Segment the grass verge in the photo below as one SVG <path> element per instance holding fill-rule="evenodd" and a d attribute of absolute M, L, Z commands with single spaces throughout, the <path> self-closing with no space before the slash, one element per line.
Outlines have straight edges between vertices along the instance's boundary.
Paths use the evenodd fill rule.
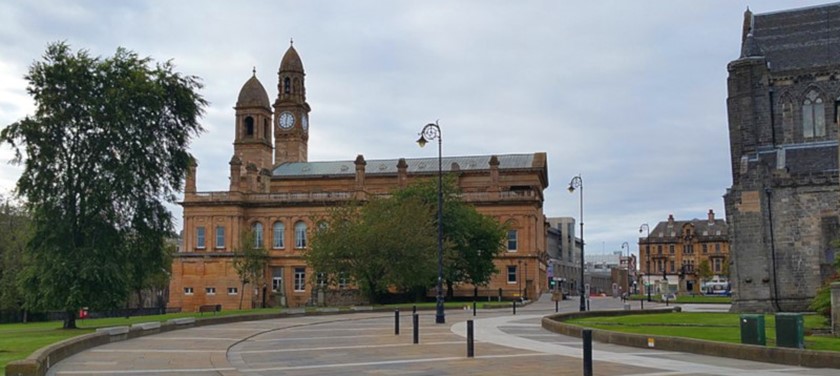
<path fill-rule="evenodd" d="M 633 315 L 609 317 L 591 317 L 569 320 L 568 323 L 598 329 L 638 334 L 672 336 L 735 343 L 740 343 L 740 325 L 739 314 L 729 313 L 668 313 L 660 314 Z M 804 339 L 806 348 L 814 350 L 840 351 L 840 338 L 818 335 L 807 335 L 813 331 L 826 328 L 826 322 L 824 317 L 816 315 L 804 315 L 804 323 L 806 335 Z M 765 332 L 768 346 L 775 346 L 776 341 L 775 320 L 774 315 L 765 315 Z"/>

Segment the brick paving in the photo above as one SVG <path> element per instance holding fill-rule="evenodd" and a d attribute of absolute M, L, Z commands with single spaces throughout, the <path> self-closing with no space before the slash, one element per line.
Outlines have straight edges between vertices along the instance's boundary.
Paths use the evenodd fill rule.
<path fill-rule="evenodd" d="M 481 310 L 475 318 L 470 311 L 447 310 L 447 324 L 434 324 L 434 311 L 421 311 L 419 344 L 413 344 L 411 312 L 401 314 L 400 335 L 394 335 L 394 313 L 371 312 L 329 316 L 303 316 L 192 328 L 118 342 L 88 350 L 60 362 L 50 369 L 49 375 L 394 375 L 582 375 L 582 344 L 579 338 L 565 337 L 540 328 L 540 317 L 554 312 L 554 303 L 544 300 L 519 309 L 515 317 L 510 310 Z M 808 369 L 672 352 L 607 345 L 595 342 L 593 346 L 594 375 L 834 375 L 838 370 Z M 475 319 L 475 358 L 466 358 L 465 321 Z M 621 308 L 621 301 L 610 298 L 592 299 L 592 309 Z M 560 311 L 576 310 L 579 303 L 573 300 L 561 302 Z"/>

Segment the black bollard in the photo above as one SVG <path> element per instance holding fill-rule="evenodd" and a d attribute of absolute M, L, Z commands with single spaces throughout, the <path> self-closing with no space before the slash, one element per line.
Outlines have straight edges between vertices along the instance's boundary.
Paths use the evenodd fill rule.
<path fill-rule="evenodd" d="M 583 329 L 582 333 L 583 343 L 583 376 L 593 376 L 592 357 L 592 333 L 591 329 Z"/>
<path fill-rule="evenodd" d="M 516 300 L 514 300 L 513 303 L 513 315 L 516 315 Z"/>
<path fill-rule="evenodd" d="M 467 323 L 467 357 L 470 358 L 474 357 L 474 331 L 473 320 L 468 320 Z"/>
<path fill-rule="evenodd" d="M 477 305 L 475 301 L 474 300 L 472 309 L 473 311 L 473 316 L 476 316 Z"/>
<path fill-rule="evenodd" d="M 419 344 L 419 315 L 415 314 L 413 316 L 413 343 L 415 344 Z"/>
<path fill-rule="evenodd" d="M 555 311 L 556 313 L 559 312 L 559 301 L 555 301 Z"/>
<path fill-rule="evenodd" d="M 399 313 L 399 309 L 395 309 L 395 335 L 399 335 L 400 333 L 400 326 Z"/>

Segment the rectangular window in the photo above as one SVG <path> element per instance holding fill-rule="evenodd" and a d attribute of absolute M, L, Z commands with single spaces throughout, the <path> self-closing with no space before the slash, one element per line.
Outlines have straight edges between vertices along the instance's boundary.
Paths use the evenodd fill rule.
<path fill-rule="evenodd" d="M 702 253 L 705 254 L 708 252 L 708 248 L 707 244 L 702 244 Z"/>
<path fill-rule="evenodd" d="M 516 251 L 517 249 L 518 243 L 517 235 L 517 230 L 509 230 L 507 234 L 507 247 L 508 251 Z"/>
<path fill-rule="evenodd" d="M 517 266 L 508 266 L 507 269 L 507 283 L 509 284 L 513 284 L 517 283 Z"/>
<path fill-rule="evenodd" d="M 237 295 L 238 293 L 238 288 L 236 287 L 229 287 L 228 290 L 228 295 Z"/>
<path fill-rule="evenodd" d="M 206 247 L 205 232 L 205 227 L 201 226 L 200 226 L 196 228 L 196 248 L 200 249 L 204 249 Z"/>
<path fill-rule="evenodd" d="M 721 251 L 721 245 L 720 243 L 716 243 L 715 245 L 715 249 L 716 253 L 720 253 Z"/>
<path fill-rule="evenodd" d="M 675 247 L 672 243 L 670 246 L 669 244 L 669 250 L 670 254 L 674 254 L 675 252 Z"/>
<path fill-rule="evenodd" d="M 660 255 L 664 252 L 663 251 L 662 245 L 659 245 L 657 246 L 658 250 L 658 254 Z"/>
<path fill-rule="evenodd" d="M 316 282 L 318 287 L 321 288 L 322 288 L 326 286 L 326 274 L 322 272 L 318 272 L 316 275 Z"/>
<path fill-rule="evenodd" d="M 714 258 L 713 261 L 713 272 L 716 273 L 721 273 L 722 269 L 722 259 L 718 258 Z"/>
<path fill-rule="evenodd" d="M 277 293 L 283 293 L 283 268 L 274 268 L 272 271 L 272 292 Z"/>
<path fill-rule="evenodd" d="M 205 290 L 207 295 L 215 295 L 216 291 L 215 287 L 206 287 Z"/>
<path fill-rule="evenodd" d="M 226 248 L 225 247 L 225 228 L 222 226 L 217 226 L 216 229 L 216 239 L 215 248 L 220 249 Z"/>
<path fill-rule="evenodd" d="M 670 272 L 673 273 L 676 271 L 675 265 L 675 261 L 670 261 Z"/>
<path fill-rule="evenodd" d="M 294 290 L 297 292 L 301 292 L 305 291 L 305 268 L 301 267 L 293 269 L 295 270 L 294 277 Z"/>
<path fill-rule="evenodd" d="M 194 293 L 194 291 L 192 287 L 184 287 L 184 294 L 187 295 L 193 295 Z"/>

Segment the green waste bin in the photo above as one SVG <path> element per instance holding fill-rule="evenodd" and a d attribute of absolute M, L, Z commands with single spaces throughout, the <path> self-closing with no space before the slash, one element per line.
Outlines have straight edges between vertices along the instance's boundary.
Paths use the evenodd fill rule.
<path fill-rule="evenodd" d="M 740 317 L 740 323 L 741 343 L 766 346 L 765 325 L 764 315 L 758 314 L 742 314 Z"/>
<path fill-rule="evenodd" d="M 804 349 L 804 320 L 802 314 L 796 313 L 778 313 L 775 315 L 776 327 L 776 343 L 778 347 L 786 347 Z"/>

